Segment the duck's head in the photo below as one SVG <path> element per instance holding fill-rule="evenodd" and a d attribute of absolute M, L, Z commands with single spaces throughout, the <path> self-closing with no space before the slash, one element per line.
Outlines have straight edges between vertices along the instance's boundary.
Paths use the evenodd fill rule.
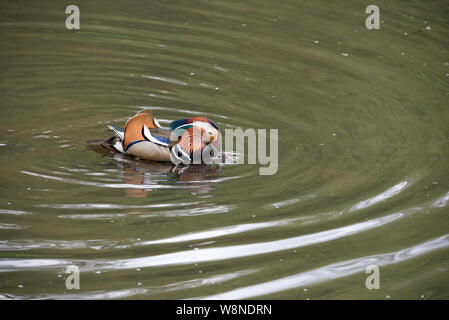
<path fill-rule="evenodd" d="M 205 118 L 191 118 L 189 119 L 185 119 L 173 121 L 170 126 L 172 131 L 170 139 L 172 146 L 170 154 L 171 162 L 175 164 L 192 164 L 190 163 L 198 164 L 204 162 L 203 159 L 205 155 L 209 156 L 220 149 L 219 140 L 219 133 L 218 126 L 212 120 Z"/>

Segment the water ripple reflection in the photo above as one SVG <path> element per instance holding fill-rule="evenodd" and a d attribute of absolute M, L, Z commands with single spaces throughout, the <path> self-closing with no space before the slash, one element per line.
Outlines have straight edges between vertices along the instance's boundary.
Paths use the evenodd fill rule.
<path fill-rule="evenodd" d="M 206 297 L 204 299 L 220 300 L 231 299 L 246 299 L 271 294 L 282 291 L 299 287 L 303 287 L 348 276 L 357 273 L 364 272 L 366 267 L 370 265 L 383 266 L 391 264 L 398 263 L 426 254 L 433 251 L 449 247 L 449 234 L 441 237 L 422 243 L 412 247 L 389 253 L 363 257 L 348 261 L 344 261 L 283 278 L 254 285 L 229 291 L 219 294 Z"/>

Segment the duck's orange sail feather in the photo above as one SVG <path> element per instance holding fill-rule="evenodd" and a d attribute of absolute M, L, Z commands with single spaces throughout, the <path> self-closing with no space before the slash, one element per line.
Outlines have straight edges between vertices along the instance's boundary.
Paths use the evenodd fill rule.
<path fill-rule="evenodd" d="M 124 149 L 126 150 L 129 144 L 135 141 L 144 140 L 145 139 L 142 133 L 143 125 L 146 125 L 149 129 L 153 128 L 157 128 L 153 115 L 152 110 L 147 109 L 140 111 L 133 117 L 128 120 L 125 125 L 124 143 Z"/>

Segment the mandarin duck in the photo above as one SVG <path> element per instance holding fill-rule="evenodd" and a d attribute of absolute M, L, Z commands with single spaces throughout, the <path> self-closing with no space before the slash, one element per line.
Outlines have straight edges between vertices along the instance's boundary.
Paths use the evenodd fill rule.
<path fill-rule="evenodd" d="M 170 162 L 176 165 L 181 164 L 185 164 L 198 163 L 195 161 L 199 158 L 202 163 L 205 155 L 213 156 L 220 150 L 220 146 L 218 142 L 219 132 L 218 126 L 211 120 L 206 118 L 200 117 L 176 120 L 170 123 L 170 129 L 163 128 L 155 117 L 150 109 L 146 109 L 139 112 L 127 121 L 124 128 L 117 126 L 108 126 L 108 128 L 114 132 L 116 136 L 106 140 L 100 140 L 88 141 L 92 145 L 100 145 L 105 148 L 112 151 L 133 156 L 139 159 L 161 162 Z"/>

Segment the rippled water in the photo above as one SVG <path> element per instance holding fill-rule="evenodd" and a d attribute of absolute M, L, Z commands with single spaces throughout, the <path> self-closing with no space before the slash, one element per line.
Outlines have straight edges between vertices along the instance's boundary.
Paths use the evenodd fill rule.
<path fill-rule="evenodd" d="M 365 29 L 365 8 L 369 3 L 362 1 L 204 1 L 164 1 L 77 1 L 81 11 L 81 30 L 68 32 L 65 27 L 65 4 L 52 1 L 15 1 L 1 4 L 0 88 L 1 92 L 0 165 L 0 294 L 2 298 L 88 298 L 179 299 L 183 298 L 394 299 L 449 298 L 449 54 L 449 7 L 446 1 L 380 1 L 381 30 Z M 110 137 L 105 125 L 121 125 L 141 108 L 152 108 L 164 126 L 174 119 L 203 115 L 216 121 L 221 128 L 279 128 L 279 170 L 274 176 L 259 176 L 259 165 L 227 165 L 217 168 L 189 168 L 182 172 L 171 172 L 170 166 L 144 163 L 116 155 L 88 150 L 86 140 Z M 75 264 L 81 269 L 80 290 L 65 289 L 65 266 Z M 365 289 L 365 267 L 374 264 L 380 267 L 380 290 Z"/>

